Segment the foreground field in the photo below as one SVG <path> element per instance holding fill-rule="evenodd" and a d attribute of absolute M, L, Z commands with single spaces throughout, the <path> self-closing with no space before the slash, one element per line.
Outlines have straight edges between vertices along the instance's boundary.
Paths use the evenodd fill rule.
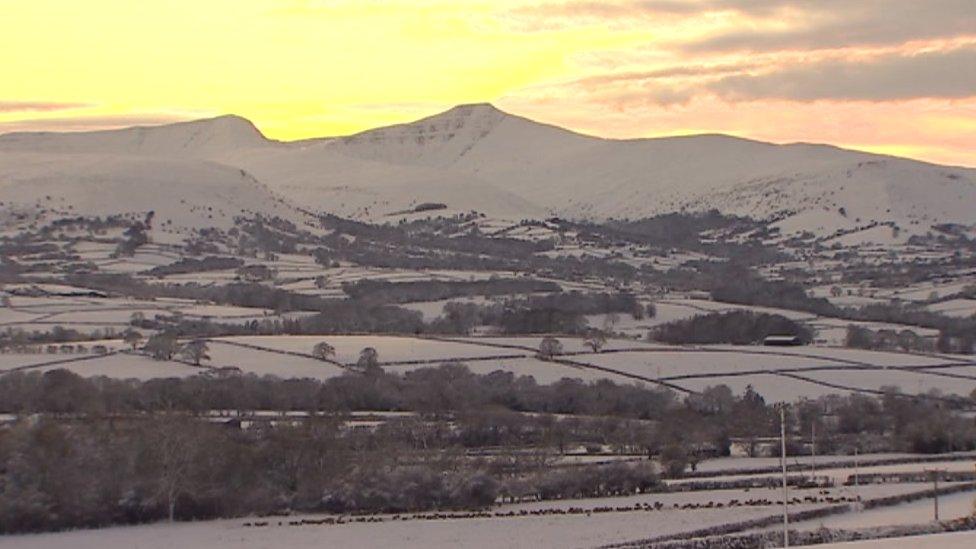
<path fill-rule="evenodd" d="M 185 524 L 111 528 L 103 530 L 20 536 L 3 539 L 3 546 L 13 549 L 116 549 L 132 547 L 143 549 L 161 549 L 175 547 L 205 547 L 209 549 L 290 547 L 296 549 L 331 547 L 354 547 L 366 549 L 387 549 L 391 547 L 437 549 L 464 547 L 483 549 L 502 547 L 515 548 L 540 548 L 593 547 L 645 536 L 649 532 L 674 533 L 703 526 L 721 524 L 730 519 L 743 519 L 761 516 L 763 511 L 751 510 L 732 516 L 726 511 L 696 512 L 665 512 L 650 520 L 646 513 L 631 513 L 567 516 L 552 516 L 499 519 L 474 519 L 347 524 L 336 526 L 288 526 L 286 521 L 279 526 L 275 520 L 263 528 L 244 527 L 239 519 Z"/>
<path fill-rule="evenodd" d="M 431 515 L 376 516 L 360 519 L 346 517 L 343 524 L 311 524 L 324 519 L 319 515 L 225 520 L 112 528 L 45 534 L 12 536 L 2 539 L 2 546 L 16 549 L 113 549 L 127 547 L 158 549 L 173 547 L 205 547 L 209 549 L 288 547 L 300 549 L 316 547 L 355 547 L 384 549 L 390 547 L 434 549 L 461 547 L 486 548 L 501 547 L 582 548 L 678 534 L 731 523 L 778 516 L 779 508 L 775 500 L 778 490 L 726 490 L 563 501 L 499 506 L 494 513 L 514 513 L 518 515 L 465 518 Z M 886 509 L 841 515 L 821 521 L 796 524 L 799 529 L 825 526 L 842 528 L 927 522 L 931 514 L 931 500 L 927 499 Z M 925 487 L 917 484 L 863 487 L 861 495 L 867 499 L 916 492 Z M 751 499 L 770 498 L 770 505 L 717 508 L 677 508 Z M 963 502 L 973 497 L 972 491 L 947 497 L 946 517 L 964 516 Z M 613 511 L 654 502 L 663 503 L 663 510 Z M 827 505 L 809 503 L 790 507 L 792 511 L 815 509 Z M 827 495 L 838 496 L 850 495 L 851 488 L 830 489 Z M 793 497 L 813 496 L 817 491 L 797 490 Z M 574 514 L 550 514 L 561 509 Z"/>

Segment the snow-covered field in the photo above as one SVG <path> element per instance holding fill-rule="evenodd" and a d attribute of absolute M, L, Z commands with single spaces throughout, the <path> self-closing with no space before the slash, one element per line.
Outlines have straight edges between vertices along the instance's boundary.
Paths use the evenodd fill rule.
<path fill-rule="evenodd" d="M 932 499 L 924 499 L 898 505 L 827 517 L 813 521 L 795 522 L 796 529 L 813 529 L 823 527 L 834 529 L 856 529 L 899 524 L 919 524 L 934 521 L 934 503 Z M 939 496 L 939 520 L 948 520 L 966 517 L 973 513 L 976 502 L 976 492 L 963 492 L 954 494 Z"/>
<path fill-rule="evenodd" d="M 706 472 L 736 470 L 751 470 L 763 468 L 772 468 L 780 466 L 780 459 L 776 457 L 720 457 L 701 461 L 696 468 L 701 472 Z M 911 458 L 914 454 L 893 454 L 862 454 L 858 456 L 851 455 L 847 456 L 827 455 L 815 456 L 791 456 L 788 461 L 789 466 L 801 465 L 806 466 L 819 466 L 826 463 L 849 463 L 852 467 L 857 463 L 864 463 L 871 460 L 884 459 Z"/>
<path fill-rule="evenodd" d="M 973 472 L 976 465 L 976 458 L 972 459 L 952 460 L 921 463 L 901 463 L 885 465 L 861 466 L 856 468 L 852 463 L 826 468 L 817 468 L 815 474 L 819 477 L 829 477 L 838 485 L 842 484 L 856 474 L 861 475 L 889 473 L 919 473 L 928 470 L 938 470 L 964 473 Z M 710 480 L 732 480 L 744 478 L 775 478 L 780 474 L 772 472 L 759 474 L 745 473 L 733 473 L 707 477 Z M 690 478 L 667 481 L 672 484 L 696 483 L 699 479 Z M 812 469 L 804 473 L 812 473 Z"/>
<path fill-rule="evenodd" d="M 927 306 L 927 309 L 931 311 L 954 317 L 964 318 L 976 315 L 976 300 L 970 299 L 952 299 Z"/>
<path fill-rule="evenodd" d="M 343 364 L 354 364 L 363 348 L 376 348 L 381 365 L 391 371 L 403 372 L 453 361 L 464 363 L 473 373 L 485 374 L 499 370 L 532 377 L 544 385 L 567 377 L 591 381 L 607 379 L 620 383 L 655 383 L 660 380 L 694 392 L 723 383 L 739 394 L 749 385 L 769 400 L 778 401 L 863 390 L 869 392 L 893 385 L 908 393 L 936 390 L 945 394 L 968 395 L 976 388 L 976 366 L 966 357 L 947 355 L 925 355 L 820 347 L 784 348 L 721 345 L 681 347 L 624 339 L 609 340 L 601 353 L 594 353 L 581 338 L 560 337 L 565 352 L 563 364 L 541 360 L 535 356 L 542 336 L 428 338 L 409 336 L 373 335 L 279 336 L 240 336 L 212 338 L 209 359 L 203 367 L 238 367 L 243 373 L 323 379 L 343 374 L 343 369 L 310 356 L 315 345 L 324 341 L 336 348 L 335 360 Z M 48 370 L 47 362 L 58 361 L 57 365 L 83 374 L 142 378 L 192 374 L 204 371 L 175 363 L 154 362 L 129 354 L 102 357 L 86 355 L 86 360 L 59 362 L 82 355 L 44 352 L 32 354 L 0 353 L 0 369 Z M 154 312 L 142 303 L 78 312 L 77 303 L 56 305 L 60 312 L 46 314 L 65 315 L 122 331 L 132 311 Z M 275 317 L 262 309 L 153 302 L 161 313 L 184 312 L 186 316 L 210 317 L 227 321 Z M 101 342 L 111 350 L 124 347 L 118 339 Z M 904 369 L 923 366 L 939 368 Z M 95 342 L 82 344 L 90 349 Z"/>
<path fill-rule="evenodd" d="M 12 295 L 10 299 L 10 307 L 0 308 L 0 328 L 17 329 L 27 331 L 47 332 L 58 326 L 89 334 L 96 330 L 122 332 L 129 328 L 133 315 L 138 314 L 150 320 L 160 315 L 164 316 L 181 315 L 188 319 L 204 319 L 222 323 L 240 324 L 253 320 L 277 319 L 310 313 L 292 313 L 278 314 L 271 310 L 260 308 L 198 303 L 191 300 L 163 298 L 149 300 L 117 297 L 60 296 L 56 295 L 42 296 Z M 54 291 L 58 289 L 53 285 L 33 285 L 39 288 Z M 61 291 L 88 291 L 84 288 L 65 287 Z"/>

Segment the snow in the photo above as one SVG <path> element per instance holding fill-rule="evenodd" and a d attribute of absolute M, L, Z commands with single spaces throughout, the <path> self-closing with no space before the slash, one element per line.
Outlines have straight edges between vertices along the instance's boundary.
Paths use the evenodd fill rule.
<path fill-rule="evenodd" d="M 41 372 L 58 369 L 66 369 L 85 377 L 105 376 L 120 379 L 132 379 L 146 380 L 155 378 L 184 377 L 200 374 L 203 370 L 174 361 L 160 361 L 142 356 L 126 354 L 118 354 L 45 367 L 35 368 L 28 371 Z"/>
<path fill-rule="evenodd" d="M 701 461 L 696 468 L 701 472 L 709 472 L 735 470 L 747 470 L 763 468 L 772 468 L 780 466 L 780 458 L 776 457 L 722 457 Z M 856 463 L 863 463 L 870 460 L 906 458 L 917 457 L 913 454 L 862 454 L 858 456 L 823 455 L 814 457 L 810 456 L 790 456 L 787 463 L 791 466 L 802 464 L 806 465 L 828 463 L 848 462 L 852 466 Z"/>
<path fill-rule="evenodd" d="M 953 394 L 963 396 L 969 396 L 976 387 L 976 376 L 972 379 L 961 379 L 954 377 L 939 376 L 932 372 L 924 371 L 915 372 L 896 370 L 873 371 L 869 370 L 850 370 L 846 371 L 834 371 L 802 372 L 803 376 L 827 382 L 864 389 L 878 390 L 883 387 L 890 386 L 898 387 L 902 392 L 911 394 L 926 393 L 934 389 L 946 394 Z"/>
<path fill-rule="evenodd" d="M 930 305 L 927 308 L 928 310 L 949 316 L 961 318 L 971 317 L 976 315 L 976 300 L 970 299 L 954 299 Z"/>
<path fill-rule="evenodd" d="M 520 354 L 517 350 L 500 349 L 456 342 L 432 340 L 406 336 L 362 335 L 322 335 L 320 336 L 246 336 L 223 338 L 218 340 L 237 342 L 286 351 L 293 351 L 309 354 L 318 342 L 327 342 L 336 349 L 335 360 L 345 363 L 354 363 L 358 359 L 360 351 L 369 346 L 377 350 L 380 362 L 419 360 L 446 360 L 452 358 L 473 358 L 490 356 Z"/>
<path fill-rule="evenodd" d="M 976 459 L 959 459 L 953 460 L 918 463 L 901 463 L 885 465 L 863 466 L 857 468 L 858 474 L 903 473 L 912 473 L 923 472 L 927 470 L 941 470 L 949 472 L 972 472 L 976 463 Z M 855 474 L 854 461 L 836 467 L 826 468 L 817 468 L 816 475 L 830 477 L 839 485 Z M 760 474 L 742 473 L 730 473 L 716 476 L 709 476 L 707 480 L 732 480 L 744 478 L 776 478 L 781 473 L 764 473 Z M 691 482 L 696 482 L 701 479 L 692 478 L 667 481 L 671 484 L 681 484 Z"/>

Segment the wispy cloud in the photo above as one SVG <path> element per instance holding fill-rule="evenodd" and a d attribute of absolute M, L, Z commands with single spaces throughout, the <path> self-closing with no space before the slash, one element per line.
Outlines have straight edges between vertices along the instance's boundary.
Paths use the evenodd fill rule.
<path fill-rule="evenodd" d="M 702 21 L 724 21 L 728 24 L 704 35 L 658 46 L 676 48 L 690 52 L 767 51 L 793 49 L 811 49 L 893 44 L 914 40 L 927 40 L 976 35 L 976 6 L 971 0 L 624 0 L 613 2 L 571 0 L 560 2 L 545 2 L 514 8 L 504 12 L 504 17 L 518 27 L 528 30 L 550 30 L 577 25 L 603 24 L 639 27 L 663 20 Z"/>
<path fill-rule="evenodd" d="M 913 55 L 889 55 L 867 60 L 855 60 L 837 59 L 785 67 L 762 74 L 728 76 L 707 85 L 708 89 L 727 99 L 736 100 L 752 100 L 768 98 L 808 101 L 826 99 L 838 100 L 877 101 L 923 98 L 959 98 L 976 96 L 976 45 L 947 51 L 924 52 Z"/>
<path fill-rule="evenodd" d="M 760 68 L 762 64 L 748 62 L 740 63 L 724 63 L 709 65 L 677 65 L 643 71 L 633 71 L 613 72 L 589 76 L 573 80 L 566 84 L 587 87 L 609 85 L 618 83 L 639 82 L 695 77 L 709 77 L 740 73 L 752 69 Z"/>
<path fill-rule="evenodd" d="M 90 107 L 93 105 L 82 103 L 56 102 L 32 101 L 6 101 L 0 100 L 0 113 L 35 112 L 45 112 L 76 109 Z"/>
<path fill-rule="evenodd" d="M 146 125 L 158 125 L 183 121 L 189 119 L 183 116 L 168 114 L 151 114 L 111 115 L 101 115 L 70 117 L 42 118 L 35 118 L 4 122 L 0 122 L 0 133 L 47 131 L 90 131 Z"/>
<path fill-rule="evenodd" d="M 691 41 L 683 46 L 684 50 L 700 52 L 731 51 L 759 51 L 833 48 L 898 44 L 910 41 L 954 38 L 962 36 L 976 36 L 976 7 L 972 0 L 872 0 L 846 1 L 825 0 L 808 2 L 795 0 L 790 2 L 772 3 L 792 10 L 792 24 L 781 28 L 751 29 L 733 29 L 699 40 Z"/>

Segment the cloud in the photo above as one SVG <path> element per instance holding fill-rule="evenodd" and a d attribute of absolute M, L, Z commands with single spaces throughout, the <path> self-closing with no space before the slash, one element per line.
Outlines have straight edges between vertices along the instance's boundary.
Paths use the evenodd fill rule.
<path fill-rule="evenodd" d="M 970 0 L 861 0 L 857 2 L 828 0 L 809 2 L 795 0 L 775 4 L 785 10 L 779 13 L 792 13 L 795 24 L 774 30 L 734 30 L 687 43 L 682 47 L 687 51 L 705 52 L 728 51 L 770 51 L 790 49 L 820 49 L 878 45 L 902 44 L 909 41 L 943 39 L 976 35 L 976 5 Z M 762 15 L 760 11 L 743 11 L 752 15 Z"/>
<path fill-rule="evenodd" d="M 550 2 L 515 8 L 505 13 L 506 17 L 528 30 L 548 30 L 567 26 L 600 23 L 637 26 L 663 19 L 691 22 L 708 19 L 714 21 L 716 15 L 732 17 L 728 29 L 678 44 L 658 44 L 692 52 L 775 51 L 791 49 L 831 49 L 855 46 L 901 44 L 909 41 L 976 36 L 976 6 L 972 0 L 630 0 L 611 2 L 571 0 L 564 2 Z"/>
<path fill-rule="evenodd" d="M 727 76 L 707 85 L 708 89 L 724 98 L 732 100 L 752 100 L 768 98 L 802 101 L 812 101 L 824 99 L 866 101 L 901 100 L 926 97 L 935 98 L 959 98 L 976 96 L 976 45 L 952 50 L 921 53 L 914 55 L 887 55 L 864 60 L 835 59 L 806 64 L 789 66 L 763 74 Z"/>
<path fill-rule="evenodd" d="M 92 105 L 80 103 L 54 102 L 28 101 L 4 101 L 0 100 L 0 113 L 31 112 L 44 112 L 92 107 Z"/>
<path fill-rule="evenodd" d="M 618 111 L 653 106 L 666 107 L 683 106 L 698 98 L 719 99 L 729 106 L 747 102 L 770 100 L 803 103 L 825 100 L 837 102 L 898 102 L 915 99 L 952 100 L 976 97 L 976 43 L 960 47 L 909 54 L 894 52 L 853 57 L 834 54 L 809 60 L 802 56 L 779 56 L 775 58 L 708 64 L 671 65 L 652 69 L 598 73 L 572 80 L 551 83 L 521 90 L 523 95 L 539 94 L 601 104 Z"/>
<path fill-rule="evenodd" d="M 89 131 L 120 128 L 143 125 L 157 125 L 185 121 L 188 117 L 169 114 L 151 114 L 115 115 L 90 116 L 27 119 L 0 123 L 0 133 L 44 131 Z"/>
<path fill-rule="evenodd" d="M 568 84 L 585 87 L 598 86 L 632 82 L 642 82 L 678 78 L 691 78 L 721 76 L 761 68 L 761 64 L 748 62 L 749 63 L 724 63 L 708 65 L 702 64 L 677 65 L 643 71 L 637 71 L 617 72 L 593 75 L 577 79 Z"/>
<path fill-rule="evenodd" d="M 787 4 L 792 4 L 798 2 L 783 2 L 752 0 L 624 0 L 615 2 L 580 0 L 570 0 L 562 2 L 550 2 L 518 7 L 511 10 L 507 13 L 517 17 L 535 18 L 590 19 L 609 19 L 680 15 L 699 15 L 718 12 L 729 11 L 758 14 L 768 14 Z"/>

